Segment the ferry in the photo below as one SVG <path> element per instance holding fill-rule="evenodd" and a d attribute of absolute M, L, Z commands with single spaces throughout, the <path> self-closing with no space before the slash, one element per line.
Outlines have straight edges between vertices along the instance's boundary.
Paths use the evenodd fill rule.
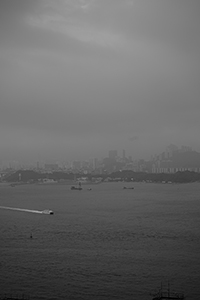
<path fill-rule="evenodd" d="M 51 210 L 47 209 L 45 210 L 43 210 L 42 213 L 44 214 L 53 215 L 55 213 Z"/>

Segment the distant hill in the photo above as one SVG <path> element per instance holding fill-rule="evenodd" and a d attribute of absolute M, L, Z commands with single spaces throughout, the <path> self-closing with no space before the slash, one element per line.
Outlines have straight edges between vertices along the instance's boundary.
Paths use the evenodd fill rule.
<path fill-rule="evenodd" d="M 143 182 L 141 181 L 149 182 L 153 182 L 158 183 L 162 182 L 183 183 L 196 182 L 200 182 L 200 173 L 193 172 L 189 171 L 180 172 L 180 171 L 177 172 L 172 174 L 170 173 L 156 173 L 136 172 L 130 171 L 126 170 L 128 171 L 121 171 L 115 172 L 109 175 L 110 178 L 114 180 L 123 180 L 129 182 L 129 181 L 136 182 Z"/>
<path fill-rule="evenodd" d="M 45 178 L 57 180 L 66 179 L 66 180 L 68 179 L 73 180 L 74 176 L 74 174 L 70 174 L 62 172 L 43 173 L 38 172 L 31 170 L 20 170 L 6 177 L 5 180 L 8 182 L 17 182 L 21 181 L 22 182 L 29 182 L 31 181 L 36 182 Z"/>

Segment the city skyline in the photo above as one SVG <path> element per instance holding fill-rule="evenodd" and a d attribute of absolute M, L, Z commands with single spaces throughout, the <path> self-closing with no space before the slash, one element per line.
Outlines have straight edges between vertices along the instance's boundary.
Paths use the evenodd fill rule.
<path fill-rule="evenodd" d="M 127 154 L 137 159 L 146 158 L 155 153 L 159 152 L 169 144 L 189 145 L 200 152 L 199 130 L 200 126 L 199 76 L 200 72 L 200 40 L 199 36 L 200 22 L 199 16 L 200 4 L 197 0 L 188 1 L 184 0 L 168 1 L 150 0 L 33 0 L 1 0 L 0 5 L 0 155 L 2 160 L 36 161 L 43 159 L 67 160 L 84 159 L 91 157 L 103 157 L 111 149 L 126 150 Z"/>
<path fill-rule="evenodd" d="M 74 167 L 72 166 L 78 164 L 76 165 L 85 166 L 83 165 L 88 164 L 93 168 L 96 162 L 102 164 L 107 159 L 109 159 L 118 162 L 131 163 L 135 164 L 142 161 L 146 163 L 155 161 L 156 160 L 163 160 L 159 157 L 166 159 L 171 157 L 173 153 L 188 153 L 193 156 L 195 154 L 200 155 L 200 153 L 196 149 L 192 149 L 192 147 L 184 145 L 178 146 L 172 143 L 161 150 L 160 152 L 152 153 L 146 158 L 143 157 L 137 158 L 127 153 L 125 149 L 120 149 L 122 150 L 116 149 L 111 149 L 104 153 L 104 156 L 99 157 L 94 155 L 93 157 L 86 157 L 82 159 L 76 158 L 72 160 L 68 160 L 67 158 L 61 160 L 54 158 L 49 159 L 44 157 L 44 158 L 38 157 L 38 159 L 26 161 L 14 159 L 8 160 L 4 160 L 0 158 L 0 169 L 4 169 L 9 168 L 13 169 L 28 168 L 34 169 L 47 168 L 51 167 L 56 169 L 60 168 L 61 169 L 70 169 Z"/>

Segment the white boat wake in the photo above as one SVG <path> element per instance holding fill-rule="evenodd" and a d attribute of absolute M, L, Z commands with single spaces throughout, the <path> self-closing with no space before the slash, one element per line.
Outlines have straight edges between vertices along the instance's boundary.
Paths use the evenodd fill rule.
<path fill-rule="evenodd" d="M 0 206 L 0 209 L 4 209 L 18 211 L 28 212 L 32 213 L 43 214 L 54 214 L 52 210 L 46 209 L 41 211 L 39 210 L 35 210 L 27 209 L 17 208 L 2 206 Z"/>

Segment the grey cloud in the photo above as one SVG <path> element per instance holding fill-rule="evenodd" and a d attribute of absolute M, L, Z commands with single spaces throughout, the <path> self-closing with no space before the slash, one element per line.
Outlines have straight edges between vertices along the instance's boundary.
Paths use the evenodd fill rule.
<path fill-rule="evenodd" d="M 190 53 L 191 52 L 197 53 L 197 48 L 200 44 L 199 33 L 199 22 L 198 17 L 200 6 L 199 1 L 193 0 L 189 2 L 186 0 L 177 0 L 161 1 L 157 0 L 147 1 L 133 0 L 132 5 L 127 8 L 120 0 L 118 9 L 115 9 L 115 13 L 111 15 L 113 16 L 112 23 L 120 30 L 124 30 L 125 34 L 133 38 L 145 39 L 151 43 L 153 41 L 157 43 L 162 43 L 166 46 L 169 46 L 173 48 L 177 48 L 177 51 Z M 113 7 L 111 4 L 111 11 Z M 111 0 L 110 3 L 114 4 Z"/>
<path fill-rule="evenodd" d="M 17 149 L 28 149 L 32 154 L 41 148 L 45 150 L 52 148 L 52 153 L 62 153 L 64 157 L 64 149 L 68 148 L 70 153 L 79 153 L 82 148 L 85 154 L 98 151 L 102 153 L 109 148 L 127 147 L 130 152 L 137 146 L 138 153 L 155 151 L 156 147 L 163 146 L 167 143 L 188 142 L 200 148 L 197 139 L 200 122 L 198 117 L 200 112 L 199 89 L 200 62 L 199 55 L 199 31 L 200 25 L 198 13 L 199 2 L 195 1 L 156 1 L 121 1 L 116 0 L 84 1 L 5 1 L 0 1 L 0 10 L 2 14 L 0 32 L 0 121 L 1 147 Z"/>

